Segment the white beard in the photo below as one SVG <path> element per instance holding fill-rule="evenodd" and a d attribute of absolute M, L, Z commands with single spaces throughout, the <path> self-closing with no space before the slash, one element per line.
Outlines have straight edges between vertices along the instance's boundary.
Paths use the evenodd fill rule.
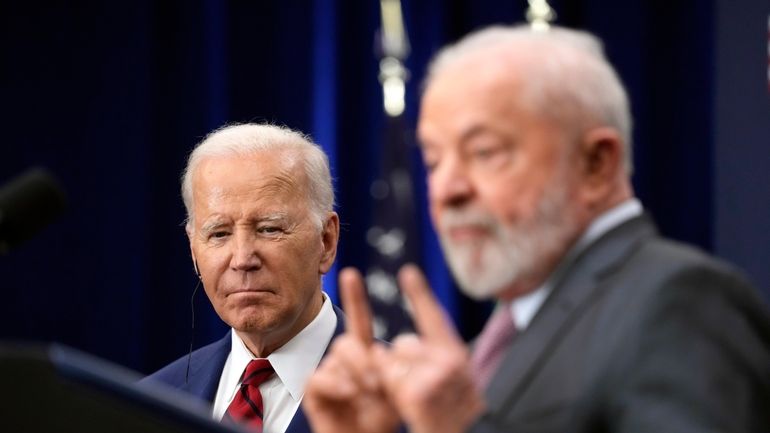
<path fill-rule="evenodd" d="M 505 226 L 488 213 L 479 209 L 467 208 L 447 209 L 440 222 L 440 239 L 443 251 L 454 276 L 462 291 L 468 296 L 477 300 L 489 299 L 527 277 L 539 271 L 546 257 L 560 250 L 566 250 L 567 239 L 576 232 L 576 224 L 570 216 L 566 193 L 566 188 L 554 181 L 538 203 L 533 216 L 512 226 Z M 469 225 L 479 227 L 491 234 L 480 240 L 471 242 L 467 241 L 455 242 L 446 234 L 452 227 Z"/>

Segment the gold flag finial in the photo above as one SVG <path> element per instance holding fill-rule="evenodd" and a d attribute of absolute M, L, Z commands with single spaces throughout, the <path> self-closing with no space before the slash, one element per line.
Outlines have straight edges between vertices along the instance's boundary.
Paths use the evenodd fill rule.
<path fill-rule="evenodd" d="M 550 28 L 550 23 L 554 21 L 556 17 L 556 13 L 545 0 L 528 0 L 529 7 L 526 12 L 526 18 L 529 23 L 533 31 L 546 31 Z"/>

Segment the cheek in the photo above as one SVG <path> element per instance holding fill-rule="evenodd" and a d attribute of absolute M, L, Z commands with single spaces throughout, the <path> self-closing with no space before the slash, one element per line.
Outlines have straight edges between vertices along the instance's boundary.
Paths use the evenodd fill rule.
<path fill-rule="evenodd" d="M 426 179 L 427 195 L 428 201 L 431 206 L 435 203 L 438 203 L 441 190 L 441 184 L 438 180 L 438 177 L 436 173 L 427 175 Z"/>
<path fill-rule="evenodd" d="M 198 265 L 202 272 L 206 271 L 208 273 L 216 273 L 221 272 L 222 269 L 228 265 L 230 257 L 229 249 L 227 245 L 222 245 L 217 247 L 204 248 L 198 249 L 201 251 L 196 256 L 198 260 Z"/>
<path fill-rule="evenodd" d="M 216 290 L 215 286 L 211 283 L 204 280 L 202 284 L 207 297 L 211 303 L 215 308 L 218 306 L 218 302 L 216 298 Z"/>
<path fill-rule="evenodd" d="M 428 178 L 427 185 L 427 191 L 428 207 L 429 213 L 434 225 L 438 223 L 441 211 L 441 202 L 438 198 L 438 192 L 436 182 L 431 182 L 430 178 Z"/>
<path fill-rule="evenodd" d="M 205 289 L 210 298 L 217 292 L 217 288 L 224 272 L 227 270 L 229 261 L 227 259 L 224 254 L 206 254 L 203 258 L 198 260 L 198 266 Z"/>
<path fill-rule="evenodd" d="M 292 255 L 284 255 L 281 261 L 281 268 L 275 271 L 283 281 L 282 287 L 289 293 L 283 294 L 292 302 L 300 302 L 307 297 L 318 288 L 320 274 L 321 247 L 315 248 L 316 241 L 314 240 L 305 244 L 305 248 L 297 250 Z"/>
<path fill-rule="evenodd" d="M 533 207 L 529 205 L 533 203 L 531 191 L 527 191 L 517 187 L 515 183 L 507 182 L 497 182 L 489 181 L 484 183 L 479 183 L 478 194 L 478 201 L 482 208 L 499 222 L 505 224 L 513 224 L 526 217 L 529 212 L 528 209 Z"/>

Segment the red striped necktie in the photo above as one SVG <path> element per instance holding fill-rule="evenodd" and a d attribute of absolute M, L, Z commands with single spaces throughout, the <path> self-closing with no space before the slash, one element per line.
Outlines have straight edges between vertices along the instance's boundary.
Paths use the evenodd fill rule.
<path fill-rule="evenodd" d="M 483 390 L 487 387 L 495 373 L 498 369 L 508 346 L 516 333 L 516 328 L 514 323 L 510 304 L 506 303 L 499 306 L 489 319 L 475 343 L 471 358 L 471 362 L 475 375 L 475 381 L 479 390 Z"/>
<path fill-rule="evenodd" d="M 263 425 L 263 403 L 262 396 L 259 390 L 259 386 L 273 375 L 274 371 L 270 363 L 267 359 L 256 359 L 249 362 L 241 376 L 239 389 L 224 415 L 223 420 L 227 420 L 244 425 L 256 432 L 261 432 Z"/>

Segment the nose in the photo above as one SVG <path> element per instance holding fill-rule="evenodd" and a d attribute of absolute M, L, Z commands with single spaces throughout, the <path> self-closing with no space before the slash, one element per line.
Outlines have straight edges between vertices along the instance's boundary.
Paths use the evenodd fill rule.
<path fill-rule="evenodd" d="M 233 241 L 233 249 L 230 266 L 234 270 L 247 272 L 257 270 L 261 268 L 262 264 L 258 251 L 256 240 L 252 235 L 240 232 L 236 232 Z"/>
<path fill-rule="evenodd" d="M 432 205 L 442 207 L 457 207 L 465 204 L 473 197 L 473 186 L 464 165 L 459 157 L 454 157 L 450 158 L 445 158 L 428 176 L 429 197 Z"/>

